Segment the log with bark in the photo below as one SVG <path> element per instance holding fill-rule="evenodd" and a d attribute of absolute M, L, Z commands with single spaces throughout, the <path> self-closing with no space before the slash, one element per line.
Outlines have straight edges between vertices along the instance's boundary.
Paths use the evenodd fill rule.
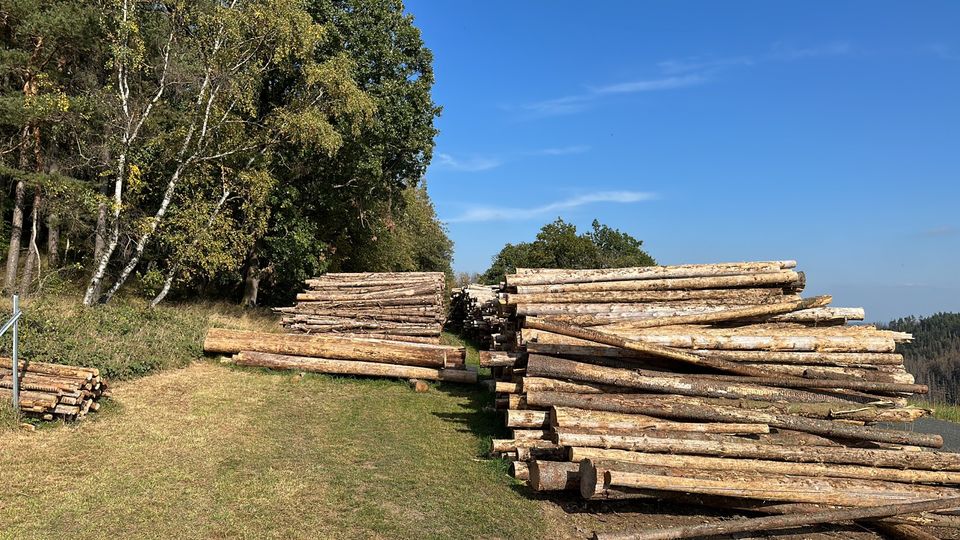
<path fill-rule="evenodd" d="M 242 351 L 232 356 L 232 361 L 238 366 L 257 367 L 331 374 L 387 377 L 403 379 L 418 379 L 472 384 L 477 382 L 477 375 L 475 371 L 463 369 L 438 369 L 423 367 L 348 360 L 329 359 L 248 351 Z"/>

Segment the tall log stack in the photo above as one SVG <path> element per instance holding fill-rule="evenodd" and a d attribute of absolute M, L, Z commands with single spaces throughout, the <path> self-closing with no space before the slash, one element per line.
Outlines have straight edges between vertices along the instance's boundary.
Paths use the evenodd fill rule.
<path fill-rule="evenodd" d="M 28 416 L 48 420 L 74 420 L 82 418 L 89 412 L 98 410 L 100 406 L 98 400 L 107 393 L 107 384 L 97 369 L 31 361 L 19 361 L 19 402 L 20 412 Z M 11 358 L 0 358 L 0 399 L 7 401 L 12 400 L 13 378 Z"/>
<path fill-rule="evenodd" d="M 471 284 L 451 293 L 450 311 L 447 323 L 453 330 L 477 343 L 484 349 L 497 349 L 500 345 L 498 337 L 503 335 L 505 318 L 500 310 L 497 293 L 500 286 L 490 286 L 478 284 Z"/>
<path fill-rule="evenodd" d="M 314 335 L 254 332 L 211 328 L 204 341 L 204 349 L 206 353 L 232 355 L 232 360 L 236 365 L 332 374 L 372 376 L 468 383 L 476 383 L 477 373 L 465 367 L 465 352 L 463 348 L 432 344 L 366 338 L 346 337 L 331 333 Z"/>
<path fill-rule="evenodd" d="M 313 334 L 336 333 L 348 336 L 361 336 L 413 342 L 438 343 L 445 315 L 443 303 L 445 276 L 442 272 L 393 272 L 389 273 L 331 273 L 305 281 L 308 290 L 297 295 L 297 305 L 277 309 L 283 316 L 281 322 L 289 331 Z"/>
<path fill-rule="evenodd" d="M 907 405 L 906 397 L 927 391 L 905 369 L 895 344 L 912 338 L 907 334 L 845 324 L 849 320 L 863 320 L 863 309 L 829 307 L 830 297 L 800 298 L 805 279 L 793 260 L 592 270 L 522 270 L 507 276 L 500 302 L 512 312 L 521 337 L 518 351 L 484 353 L 480 361 L 496 375 L 497 406 L 504 409 L 513 438 L 493 441 L 493 453 L 514 460 L 513 472 L 537 491 L 578 491 L 586 500 L 657 499 L 765 513 L 791 514 L 843 507 L 882 506 L 960 496 L 960 454 L 939 451 L 941 436 L 877 427 L 878 422 L 912 422 L 930 411 Z M 903 528 L 910 524 L 956 525 L 957 518 L 936 513 L 901 515 L 885 507 L 875 512 L 819 514 L 811 519 L 869 515 L 878 526 Z M 628 533 L 610 538 L 681 538 Z"/>

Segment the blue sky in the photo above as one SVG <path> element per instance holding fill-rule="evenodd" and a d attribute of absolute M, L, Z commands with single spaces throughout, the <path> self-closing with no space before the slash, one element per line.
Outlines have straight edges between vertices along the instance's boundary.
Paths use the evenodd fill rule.
<path fill-rule="evenodd" d="M 427 174 L 428 188 L 455 244 L 455 270 L 483 272 L 504 243 L 532 240 L 541 225 L 559 216 L 584 228 L 595 218 L 636 236 L 661 264 L 743 260 L 796 259 L 808 277 L 808 293 L 833 293 L 836 305 L 864 306 L 870 321 L 960 308 L 960 2 L 448 2 L 417 0 L 406 3 L 435 56 L 435 100 L 444 107 L 434 160 Z"/>

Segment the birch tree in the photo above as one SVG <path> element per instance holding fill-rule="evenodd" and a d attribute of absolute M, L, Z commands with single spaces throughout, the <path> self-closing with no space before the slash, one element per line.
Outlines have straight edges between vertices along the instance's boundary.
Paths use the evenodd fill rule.
<path fill-rule="evenodd" d="M 139 17 L 134 4 L 125 0 L 120 5 L 117 60 L 118 102 L 122 124 L 116 171 L 110 235 L 84 295 L 84 304 L 109 301 L 129 279 L 175 205 L 181 186 L 190 175 L 203 175 L 209 165 L 237 159 L 249 159 L 252 166 L 269 167 L 269 148 L 285 140 L 316 147 L 332 155 L 343 142 L 332 120 L 343 116 L 350 127 L 371 117 L 373 105 L 357 87 L 350 75 L 351 65 L 345 56 L 333 55 L 318 61 L 313 54 L 325 37 L 324 28 L 314 23 L 299 0 L 271 0 L 215 2 L 152 3 L 151 17 L 159 13 L 170 32 L 153 72 L 159 74 L 152 97 L 133 113 L 127 79 L 141 56 L 127 53 L 135 48 Z M 136 195 L 144 201 L 156 198 L 153 211 L 146 211 L 144 203 L 124 213 L 125 182 L 135 167 L 140 176 Z M 126 261 L 117 261 L 118 238 L 125 219 L 136 242 Z M 121 262 L 118 274 L 104 294 L 97 294 L 112 262 Z M 152 162 L 141 165 L 127 163 L 135 144 Z M 159 108 L 164 110 L 152 124 L 148 140 L 138 141 L 143 126 Z M 296 80 L 296 85 L 278 84 L 278 80 Z M 223 193 L 207 192 L 215 202 Z M 283 86 L 282 94 L 274 89 Z"/>

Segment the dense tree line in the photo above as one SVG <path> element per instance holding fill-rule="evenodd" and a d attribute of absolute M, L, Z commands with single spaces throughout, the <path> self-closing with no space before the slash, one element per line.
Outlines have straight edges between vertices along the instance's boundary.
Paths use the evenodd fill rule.
<path fill-rule="evenodd" d="M 515 272 L 517 268 L 612 268 L 656 265 L 656 261 L 642 249 L 642 242 L 628 234 L 602 224 L 598 220 L 593 221 L 591 230 L 578 234 L 576 226 L 559 219 L 542 227 L 534 241 L 507 245 L 495 256 L 491 265 L 480 278 L 486 284 L 496 284 L 503 280 L 506 274 Z"/>
<path fill-rule="evenodd" d="M 202 294 L 241 298 L 247 303 L 287 301 L 303 278 L 328 270 L 450 270 L 451 245 L 420 180 L 432 156 L 438 107 L 432 100 L 432 56 L 399 0 L 226 0 L 168 1 L 0 0 L 0 176 L 5 233 L 9 239 L 3 291 L 28 294 L 47 276 L 71 272 L 84 282 L 84 304 L 108 302 L 122 289 L 131 287 L 160 303 L 168 294 L 183 296 Z"/>
<path fill-rule="evenodd" d="M 906 317 L 891 322 L 885 326 L 893 330 L 912 333 L 914 338 L 911 343 L 899 345 L 898 349 L 904 354 L 906 368 L 916 376 L 918 383 L 929 385 L 930 389 L 929 399 L 936 402 L 960 404 L 960 313 L 939 313 L 928 317 Z"/>

